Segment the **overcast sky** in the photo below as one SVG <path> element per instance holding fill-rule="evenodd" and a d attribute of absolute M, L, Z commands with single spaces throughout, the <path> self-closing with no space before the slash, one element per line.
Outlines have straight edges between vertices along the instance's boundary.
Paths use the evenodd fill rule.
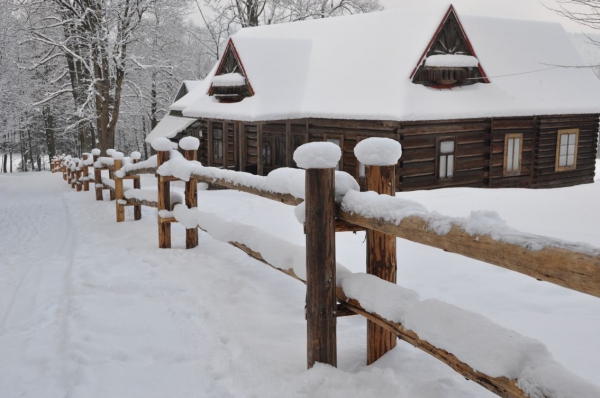
<path fill-rule="evenodd" d="M 566 18 L 560 16 L 552 10 L 547 9 L 544 5 L 553 8 L 558 8 L 557 0 L 455 0 L 451 1 L 447 0 L 380 0 L 386 9 L 393 9 L 408 6 L 423 6 L 430 2 L 434 2 L 448 4 L 454 4 L 459 13 L 471 14 L 482 15 L 505 18 L 526 19 L 553 21 L 561 23 L 567 31 L 577 33 L 583 32 L 590 33 L 600 33 L 600 31 L 596 31 L 573 22 Z"/>

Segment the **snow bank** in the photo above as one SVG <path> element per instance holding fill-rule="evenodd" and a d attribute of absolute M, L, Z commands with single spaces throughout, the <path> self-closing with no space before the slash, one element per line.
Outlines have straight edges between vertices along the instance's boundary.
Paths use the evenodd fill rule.
<path fill-rule="evenodd" d="M 327 142 L 313 142 L 302 145 L 296 149 L 293 156 L 294 160 L 299 167 L 306 169 L 317 168 L 315 169 L 326 168 L 335 168 L 341 158 L 341 148 L 333 143 Z"/>
<path fill-rule="evenodd" d="M 472 56 L 457 54 L 445 54 L 441 55 L 433 55 L 428 57 L 425 62 L 425 65 L 429 67 L 478 67 L 479 63 L 478 59 L 476 57 Z"/>
<path fill-rule="evenodd" d="M 399 225 L 405 217 L 416 216 L 427 222 L 430 229 L 439 235 L 447 235 L 454 225 L 463 229 L 471 235 L 486 235 L 497 241 L 518 245 L 529 250 L 541 250 L 546 247 L 562 248 L 594 256 L 600 255 L 600 250 L 592 245 L 581 243 L 573 243 L 553 238 L 521 232 L 508 226 L 506 222 L 502 220 L 497 212 L 491 211 L 472 211 L 468 217 L 450 217 L 430 212 L 421 204 L 398 197 L 393 197 L 386 195 L 380 195 L 374 192 L 359 192 L 351 190 L 344 197 L 341 204 L 343 210 L 369 218 L 382 219 L 387 222 Z"/>
<path fill-rule="evenodd" d="M 157 168 L 157 156 L 153 155 L 147 160 L 136 163 L 128 163 L 124 164 L 122 168 L 116 171 L 115 172 L 115 176 L 119 178 L 125 177 L 127 172 L 147 168 Z"/>
<path fill-rule="evenodd" d="M 200 142 L 198 138 L 190 136 L 186 136 L 188 137 L 184 137 L 179 141 L 179 145 L 181 149 L 186 150 L 196 150 L 200 147 Z"/>
<path fill-rule="evenodd" d="M 229 73 L 227 74 L 220 75 L 212 77 L 212 86 L 217 87 L 237 87 L 246 85 L 246 80 L 244 76 L 238 73 Z"/>
<path fill-rule="evenodd" d="M 354 152 L 358 160 L 365 165 L 376 166 L 387 166 L 396 165 L 402 154 L 402 149 L 400 143 L 393 139 L 378 137 L 374 137 L 362 140 L 355 147 Z"/>

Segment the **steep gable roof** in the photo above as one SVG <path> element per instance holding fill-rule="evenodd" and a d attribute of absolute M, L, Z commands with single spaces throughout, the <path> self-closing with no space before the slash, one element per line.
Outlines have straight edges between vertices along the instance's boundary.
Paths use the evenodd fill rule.
<path fill-rule="evenodd" d="M 413 83 L 410 76 L 432 47 L 432 41 L 452 9 L 431 7 L 424 9 L 408 9 L 244 29 L 231 38 L 252 84 L 255 95 L 233 104 L 221 104 L 204 93 L 193 91 L 180 101 L 173 104 L 172 109 L 181 110 L 184 116 L 258 121 L 308 117 L 398 121 L 561 114 L 600 113 L 600 82 L 590 70 L 557 68 L 550 65 L 579 65 L 583 62 L 560 25 L 553 23 L 487 18 L 461 15 L 459 21 L 472 53 L 484 67 L 489 83 L 440 90 Z"/>

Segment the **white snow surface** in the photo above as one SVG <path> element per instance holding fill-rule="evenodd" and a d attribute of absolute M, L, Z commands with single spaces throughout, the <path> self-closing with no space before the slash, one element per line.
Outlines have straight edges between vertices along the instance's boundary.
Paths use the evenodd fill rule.
<path fill-rule="evenodd" d="M 155 209 L 144 207 L 142 221 L 114 223 L 114 202 L 96 202 L 92 193 L 74 192 L 62 179 L 62 174 L 22 173 L 0 176 L 0 221 L 5 227 L 4 239 L 0 241 L 0 280 L 4 287 L 0 292 L 0 391 L 6 397 L 157 397 L 173 396 L 222 397 L 354 397 L 477 398 L 494 396 L 403 341 L 373 366 L 365 367 L 365 322 L 360 316 L 338 319 L 338 369 L 322 365 L 306 370 L 306 326 L 304 318 L 305 287 L 288 276 L 275 272 L 228 245 L 200 232 L 199 248 L 184 250 L 183 225 L 173 224 L 173 250 L 157 249 Z M 598 396 L 588 383 L 598 384 L 600 339 L 600 300 L 470 259 L 398 239 L 398 281 L 407 292 L 394 289 L 390 295 L 406 303 L 405 322 L 415 306 L 424 318 L 412 318 L 412 327 L 420 323 L 435 335 L 427 337 L 471 344 L 471 334 L 464 335 L 450 322 L 456 319 L 476 325 L 478 330 L 487 331 L 483 317 L 514 332 L 513 339 L 525 348 L 521 387 L 531 392 L 543 384 L 553 391 L 569 385 L 564 397 Z M 419 202 L 428 208 L 456 218 L 467 217 L 474 208 L 495 211 L 518 230 L 600 246 L 600 211 L 595 211 L 600 184 L 589 184 L 576 187 L 548 190 L 499 190 L 451 189 L 398 194 L 404 199 Z M 198 191 L 202 211 L 227 221 L 250 226 L 301 247 L 305 238 L 291 207 L 235 191 Z M 338 260 L 355 273 L 364 272 L 364 232 L 336 234 Z M 527 362 L 526 358 L 546 358 L 542 348 L 521 336 L 539 340 L 553 355 L 556 362 Z M 439 318 L 448 332 L 443 335 L 425 320 Z M 585 379 L 575 386 L 573 375 L 560 372 L 561 365 Z M 155 178 L 143 176 L 142 186 L 156 186 Z M 574 196 L 580 199 L 580 206 L 569 206 Z M 127 221 L 133 219 L 132 209 L 126 208 Z M 415 304 L 412 291 L 423 299 Z M 470 311 L 470 317 L 455 307 Z M 179 190 L 183 183 L 171 183 Z"/>
<path fill-rule="evenodd" d="M 91 154 L 95 156 L 97 156 L 101 154 L 101 150 L 97 148 L 93 148 L 95 149 L 92 149 Z"/>
<path fill-rule="evenodd" d="M 170 107 L 182 112 L 184 116 L 249 121 L 279 120 L 310 117 L 343 119 L 403 121 L 515 116 L 596 113 L 600 111 L 600 83 L 590 69 L 552 67 L 552 65 L 582 65 L 583 61 L 564 30 L 558 23 L 495 18 L 466 15 L 457 7 L 457 13 L 478 60 L 490 82 L 442 90 L 411 83 L 411 74 L 422 61 L 422 57 L 450 5 L 435 1 L 423 8 L 416 7 L 335 18 L 322 19 L 241 29 L 231 39 L 255 94 L 237 103 L 220 103 L 207 94 L 218 62 L 203 82 Z M 381 69 L 393 64 L 392 72 L 381 73 Z"/>
<path fill-rule="evenodd" d="M 187 128 L 197 120 L 193 118 L 191 118 L 174 116 L 170 115 L 165 115 L 156 126 L 145 139 L 146 143 L 151 143 L 157 138 L 163 137 L 166 138 L 172 138 Z"/>
<path fill-rule="evenodd" d="M 144 161 L 141 161 L 137 163 L 125 163 L 121 169 L 115 171 L 115 176 L 119 178 L 125 177 L 127 172 L 130 171 L 137 170 L 145 168 L 157 168 L 157 157 L 158 156 L 154 155 Z"/>
<path fill-rule="evenodd" d="M 114 164 L 114 159 L 111 157 L 99 157 L 96 162 L 93 163 L 94 167 L 99 168 L 107 166 L 113 166 Z"/>
<path fill-rule="evenodd" d="M 197 150 L 200 146 L 200 141 L 198 138 L 190 136 L 186 136 L 188 137 L 183 137 L 179 142 L 179 147 L 184 150 Z"/>
<path fill-rule="evenodd" d="M 211 82 L 213 87 L 230 87 L 243 86 L 246 84 L 246 80 L 244 76 L 239 73 L 229 73 L 221 75 L 214 76 Z"/>
<path fill-rule="evenodd" d="M 459 54 L 441 54 L 439 55 L 433 55 L 426 58 L 425 65 L 431 67 L 477 67 L 479 63 L 477 58 L 472 56 L 465 55 Z"/>
<path fill-rule="evenodd" d="M 141 159 L 142 154 L 138 151 L 132 151 L 130 155 L 131 159 L 137 160 Z"/>
<path fill-rule="evenodd" d="M 151 143 L 152 148 L 156 151 L 170 151 L 172 148 L 172 143 L 168 138 L 164 137 L 161 137 L 154 139 Z"/>
<path fill-rule="evenodd" d="M 143 200 L 151 202 L 158 202 L 158 192 L 155 185 L 155 188 L 129 189 L 125 190 L 124 196 L 128 199 L 134 199 Z M 181 193 L 172 191 L 170 193 L 170 198 L 171 204 L 179 203 L 183 203 L 183 197 Z"/>
<path fill-rule="evenodd" d="M 305 171 L 291 168 L 279 168 L 271 172 L 266 176 L 261 176 L 213 167 L 203 167 L 199 161 L 188 161 L 177 151 L 171 150 L 169 161 L 162 164 L 157 170 L 158 174 L 165 176 L 174 176 L 187 182 L 192 174 L 199 175 L 214 179 L 222 179 L 234 184 L 276 193 L 289 194 L 297 198 L 303 199 L 305 195 Z M 335 190 L 336 200 L 340 201 L 349 190 L 359 190 L 359 185 L 351 175 L 342 171 L 335 171 Z"/>
<path fill-rule="evenodd" d="M 360 141 L 354 148 L 354 152 L 358 160 L 365 165 L 378 166 L 387 166 L 396 165 L 402 154 L 402 148 L 400 143 L 392 139 L 380 137 L 371 137 Z"/>
<path fill-rule="evenodd" d="M 341 148 L 336 144 L 328 142 L 313 142 L 311 143 L 303 144 L 294 151 L 293 158 L 298 166 L 305 169 L 316 169 L 335 168 L 341 158 Z"/>
<path fill-rule="evenodd" d="M 487 235 L 495 240 L 518 245 L 530 250 L 541 250 L 546 247 L 563 248 L 595 256 L 600 255 L 600 248 L 581 242 L 572 242 L 520 231 L 509 226 L 495 211 L 483 210 L 474 210 L 466 217 L 452 217 L 428 211 L 422 204 L 399 197 L 394 197 L 387 195 L 380 195 L 374 192 L 359 192 L 352 190 L 345 195 L 341 204 L 343 210 L 364 216 L 383 220 L 399 226 L 405 217 L 417 217 L 426 221 L 431 229 L 440 235 L 445 235 L 454 227 L 459 227 L 471 235 Z"/>

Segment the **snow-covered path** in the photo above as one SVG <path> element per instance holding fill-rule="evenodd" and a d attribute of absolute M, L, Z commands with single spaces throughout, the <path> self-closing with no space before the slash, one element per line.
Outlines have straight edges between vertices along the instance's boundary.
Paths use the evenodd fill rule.
<path fill-rule="evenodd" d="M 181 251 L 184 233 L 180 226 L 174 226 L 174 250 L 157 250 L 155 209 L 143 208 L 143 221 L 115 223 L 114 202 L 95 202 L 93 193 L 73 192 L 57 173 L 0 176 L 0 221 L 3 231 L 0 243 L 0 396 L 7 397 L 320 397 L 482 397 L 491 395 L 435 360 L 403 343 L 372 367 L 365 367 L 365 321 L 358 317 L 341 318 L 338 323 L 339 370 L 321 365 L 306 372 L 306 326 L 304 318 L 304 285 L 253 260 L 237 249 L 201 234 L 199 248 Z M 293 219 L 291 209 L 283 207 L 274 209 L 264 228 L 290 228 L 281 214 Z M 262 202 L 242 203 L 237 210 L 245 214 L 261 211 Z M 229 193 L 222 193 L 219 201 L 226 205 Z M 285 206 L 270 202 L 268 206 Z"/>

